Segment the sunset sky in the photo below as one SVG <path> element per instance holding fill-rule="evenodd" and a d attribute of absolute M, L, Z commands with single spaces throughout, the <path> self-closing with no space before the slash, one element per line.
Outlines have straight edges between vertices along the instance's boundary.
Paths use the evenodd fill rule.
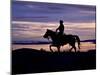
<path fill-rule="evenodd" d="M 96 22 L 95 24 L 96 14 L 96 8 L 95 6 L 85 5 L 79 5 L 63 4 L 47 3 L 33 2 L 17 1 L 12 1 L 12 8 L 11 6 L 12 12 L 12 30 L 12 40 L 17 42 L 24 41 L 28 42 L 31 41 L 37 42 L 38 41 L 48 41 L 42 37 L 45 33 L 47 28 L 55 31 L 56 29 L 59 25 L 59 20 L 63 20 L 64 22 L 65 30 L 63 31 L 67 34 L 75 34 L 79 36 L 81 40 L 94 39 L 95 39 L 95 28 Z"/>

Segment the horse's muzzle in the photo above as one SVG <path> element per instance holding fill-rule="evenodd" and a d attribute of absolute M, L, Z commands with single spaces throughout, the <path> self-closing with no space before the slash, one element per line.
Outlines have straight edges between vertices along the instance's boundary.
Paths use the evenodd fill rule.
<path fill-rule="evenodd" d="M 44 35 L 43 38 L 48 38 L 48 37 Z"/>

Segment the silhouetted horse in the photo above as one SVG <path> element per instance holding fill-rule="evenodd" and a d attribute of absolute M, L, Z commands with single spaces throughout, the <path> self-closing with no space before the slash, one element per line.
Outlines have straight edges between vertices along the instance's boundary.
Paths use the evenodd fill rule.
<path fill-rule="evenodd" d="M 78 44 L 78 48 L 80 49 L 80 38 L 76 35 L 70 35 L 72 34 L 68 35 L 64 34 L 63 35 L 59 35 L 55 32 L 51 30 L 47 29 L 47 30 L 44 36 L 42 37 L 50 39 L 48 38 L 51 38 L 52 42 L 53 43 L 49 46 L 51 51 L 53 52 L 54 51 L 50 48 L 53 46 L 57 47 L 59 53 L 60 51 L 60 47 L 66 44 L 70 44 L 68 45 L 72 46 L 70 50 L 71 51 L 74 47 L 75 53 L 76 51 L 75 42 L 79 43 Z"/>

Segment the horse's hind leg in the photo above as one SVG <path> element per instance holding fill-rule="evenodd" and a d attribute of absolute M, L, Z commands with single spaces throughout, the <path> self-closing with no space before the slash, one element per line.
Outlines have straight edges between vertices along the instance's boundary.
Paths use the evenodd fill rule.
<path fill-rule="evenodd" d="M 80 49 L 80 45 L 78 45 L 79 51 Z"/>
<path fill-rule="evenodd" d="M 76 53 L 76 48 L 74 43 L 70 45 L 72 46 L 72 49 L 73 47 Z"/>
<path fill-rule="evenodd" d="M 76 51 L 76 47 L 75 46 L 71 46 L 73 47 L 68 51 L 72 52 L 71 51 L 74 47 L 75 53 Z"/>
<path fill-rule="evenodd" d="M 51 47 L 52 45 L 49 46 L 51 52 L 53 52 L 52 48 Z"/>
<path fill-rule="evenodd" d="M 70 53 L 71 51 L 74 47 L 75 53 L 76 51 L 75 42 L 69 44 L 73 47 L 70 49 Z"/>
<path fill-rule="evenodd" d="M 76 53 L 76 49 L 75 44 L 73 47 Z"/>

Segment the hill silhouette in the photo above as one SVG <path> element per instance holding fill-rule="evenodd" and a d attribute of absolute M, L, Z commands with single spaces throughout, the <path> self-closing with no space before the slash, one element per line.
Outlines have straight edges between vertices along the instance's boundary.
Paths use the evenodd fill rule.
<path fill-rule="evenodd" d="M 49 72 L 64 71 L 80 70 L 82 70 L 95 69 L 96 67 L 96 52 L 95 50 L 91 50 L 87 52 L 76 52 L 78 53 L 70 52 L 63 52 L 57 53 L 59 52 L 53 52 L 53 53 L 45 51 L 41 49 L 42 50 L 38 50 L 26 48 L 20 48 L 22 49 L 17 49 L 13 51 L 12 52 L 12 73 L 15 74 L 20 74 L 35 73 Z"/>

